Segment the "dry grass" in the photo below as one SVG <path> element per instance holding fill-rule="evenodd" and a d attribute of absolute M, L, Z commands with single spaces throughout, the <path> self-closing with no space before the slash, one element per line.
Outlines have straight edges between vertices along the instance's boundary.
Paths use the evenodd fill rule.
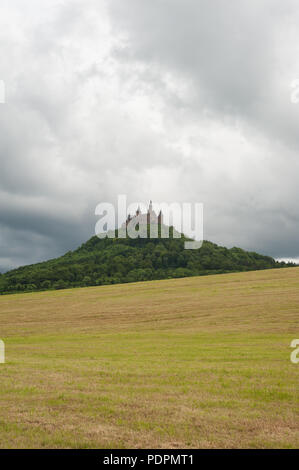
<path fill-rule="evenodd" d="M 238 448 L 299 447 L 299 366 L 290 362 L 290 341 L 299 336 L 299 267 L 247 273 L 171 280 L 0 297 L 0 338 L 6 342 L 6 364 L 0 364 L 1 395 L 0 434 L 0 448 L 23 448 L 96 447 L 100 448 L 153 447 L 233 447 Z"/>

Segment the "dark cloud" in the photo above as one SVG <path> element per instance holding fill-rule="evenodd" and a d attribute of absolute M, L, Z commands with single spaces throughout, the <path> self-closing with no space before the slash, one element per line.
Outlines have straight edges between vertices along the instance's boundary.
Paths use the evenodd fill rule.
<path fill-rule="evenodd" d="M 93 235 L 95 222 L 94 209 L 101 200 L 115 202 L 117 194 L 127 194 L 129 202 L 140 200 L 204 202 L 205 207 L 205 238 L 230 246 L 237 245 L 278 257 L 298 257 L 298 141 L 299 107 L 290 102 L 292 79 L 299 78 L 298 31 L 299 8 L 295 0 L 254 0 L 250 2 L 210 0 L 113 0 L 99 2 L 94 0 L 7 2 L 1 3 L 0 28 L 0 78 L 6 81 L 7 104 L 0 104 L 0 270 L 60 255 Z"/>

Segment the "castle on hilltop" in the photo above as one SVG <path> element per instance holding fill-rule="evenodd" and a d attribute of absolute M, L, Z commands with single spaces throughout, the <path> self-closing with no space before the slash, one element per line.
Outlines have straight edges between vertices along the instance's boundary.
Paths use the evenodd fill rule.
<path fill-rule="evenodd" d="M 130 217 L 132 216 L 129 214 L 125 223 L 123 223 L 122 227 L 127 227 L 128 224 L 133 220 L 135 224 L 146 225 L 153 224 L 157 225 L 162 225 L 163 223 L 163 215 L 161 209 L 158 215 L 155 212 L 152 207 L 152 201 L 150 201 L 149 206 L 147 213 L 143 214 L 142 214 L 139 205 L 134 216 Z"/>

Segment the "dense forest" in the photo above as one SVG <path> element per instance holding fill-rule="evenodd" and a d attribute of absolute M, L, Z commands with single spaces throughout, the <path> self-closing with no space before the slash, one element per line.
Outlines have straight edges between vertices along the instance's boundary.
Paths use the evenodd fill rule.
<path fill-rule="evenodd" d="M 184 245 L 185 237 L 175 239 L 171 234 L 169 239 L 160 238 L 154 239 L 109 238 L 101 239 L 95 236 L 81 246 L 77 250 L 68 252 L 64 256 L 44 262 L 18 268 L 0 275 L 0 294 L 20 292 L 28 292 L 44 290 L 134 282 L 158 279 L 177 278 L 212 274 L 276 268 L 294 265 L 277 262 L 273 258 L 237 248 L 228 249 L 205 240 L 200 250 L 185 250 Z"/>

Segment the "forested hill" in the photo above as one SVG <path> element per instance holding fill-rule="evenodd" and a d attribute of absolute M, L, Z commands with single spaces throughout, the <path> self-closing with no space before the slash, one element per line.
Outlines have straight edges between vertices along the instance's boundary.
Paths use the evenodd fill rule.
<path fill-rule="evenodd" d="M 237 248 L 228 249 L 207 241 L 197 250 L 188 250 L 184 249 L 185 238 L 176 239 L 172 238 L 166 239 L 132 239 L 128 238 L 100 239 L 95 236 L 76 250 L 68 252 L 64 256 L 44 262 L 19 268 L 0 275 L 0 294 L 87 286 L 142 281 L 156 279 L 174 278 L 232 272 L 277 268 L 287 266 L 287 264 L 276 262 L 273 258 Z"/>

